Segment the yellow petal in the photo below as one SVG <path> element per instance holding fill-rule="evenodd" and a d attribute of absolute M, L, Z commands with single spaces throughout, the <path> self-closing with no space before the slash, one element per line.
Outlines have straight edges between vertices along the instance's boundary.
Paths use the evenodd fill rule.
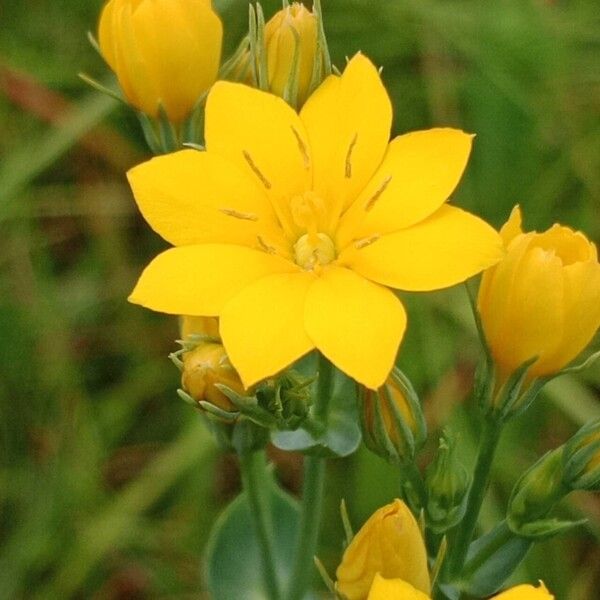
<path fill-rule="evenodd" d="M 306 329 L 315 346 L 333 363 L 341 370 L 359 382 L 372 389 L 376 389 L 384 383 L 392 368 L 406 325 L 406 314 L 400 302 L 391 291 L 367 281 L 350 270 L 337 267 L 327 267 L 310 289 L 307 296 L 305 317 Z"/>
<path fill-rule="evenodd" d="M 565 324 L 562 337 L 558 351 L 541 361 L 537 368 L 544 371 L 553 372 L 561 369 L 578 356 L 589 343 L 600 326 L 600 265 L 594 261 L 574 263 L 563 268 L 564 282 L 564 302 Z"/>
<path fill-rule="evenodd" d="M 499 261 L 503 255 L 501 238 L 495 230 L 482 220 L 457 208 L 445 205 L 424 221 L 410 228 L 384 236 L 365 247 L 349 246 L 340 256 L 339 261 L 371 280 L 394 288 L 412 291 L 426 291 L 444 288 L 462 282 Z"/>
<path fill-rule="evenodd" d="M 261 234 L 273 243 L 279 240 L 273 214 L 265 194 L 251 178 L 228 160 L 212 153 L 193 150 L 185 150 L 154 158 L 130 170 L 128 178 L 140 210 L 153 229 L 173 245 L 184 245 L 208 242 L 221 242 L 257 246 L 257 238 Z"/>
<path fill-rule="evenodd" d="M 368 600 L 429 600 L 429 596 L 418 590 L 408 583 L 400 579 L 385 579 L 377 572 L 369 593 Z"/>
<path fill-rule="evenodd" d="M 522 224 L 522 215 L 520 206 L 516 205 L 512 210 L 508 220 L 503 226 L 500 231 L 500 235 L 502 236 L 505 246 L 508 246 L 515 237 L 523 233 Z"/>
<path fill-rule="evenodd" d="M 509 300 L 504 313 L 497 316 L 502 322 L 499 339 L 494 343 L 490 342 L 494 356 L 502 372 L 508 374 L 530 359 L 539 356 L 540 360 L 530 370 L 531 376 L 541 374 L 545 360 L 556 351 L 562 337 L 565 325 L 563 307 L 565 287 L 561 262 L 552 252 L 548 252 L 538 247 L 531 247 L 520 262 L 511 287 Z M 498 293 L 507 292 L 498 288 Z"/>
<path fill-rule="evenodd" d="M 103 57 L 112 69 L 116 71 L 115 38 L 115 16 L 116 0 L 110 0 L 104 7 L 101 13 L 98 29 L 98 41 Z"/>
<path fill-rule="evenodd" d="M 204 244 L 170 249 L 157 256 L 144 271 L 129 299 L 132 303 L 141 305 L 156 311 L 172 314 L 195 316 L 218 316 L 226 303 L 243 288 L 260 278 L 270 274 L 292 272 L 298 268 L 292 263 L 273 255 L 240 246 L 221 244 Z"/>
<path fill-rule="evenodd" d="M 435 212 L 449 197 L 459 182 L 467 163 L 471 149 L 473 136 L 457 129 L 442 128 L 412 132 L 395 138 L 389 145 L 383 161 L 377 172 L 352 206 L 343 217 L 337 242 L 343 247 L 354 238 L 362 238 L 375 233 L 381 235 L 403 229 L 421 221 Z"/>
<path fill-rule="evenodd" d="M 220 330 L 225 347 L 232 363 L 240 375 L 245 386 L 248 387 L 267 377 L 277 373 L 314 348 L 313 344 L 305 332 L 304 321 L 305 298 L 314 278 L 313 273 L 299 272 L 292 274 L 279 274 L 265 277 L 246 287 L 226 305 L 221 315 Z"/>
<path fill-rule="evenodd" d="M 541 581 L 539 587 L 535 587 L 527 584 L 519 585 L 493 597 L 492 600 L 553 600 L 554 596 L 550 593 Z"/>
<path fill-rule="evenodd" d="M 308 99 L 301 112 L 301 118 L 306 127 L 314 160 L 314 190 L 322 197 L 332 201 L 335 207 L 331 216 L 335 219 L 357 196 L 374 174 L 384 155 L 389 139 L 392 116 L 391 103 L 375 66 L 364 55 L 358 54 L 348 64 L 341 77 L 330 76 Z"/>
<path fill-rule="evenodd" d="M 309 149 L 304 126 L 295 112 L 281 98 L 244 85 L 218 81 L 213 87 L 207 100 L 205 133 L 207 149 L 231 160 L 254 179 L 268 195 L 285 224 L 290 222 L 289 199 L 310 189 L 311 173 Z"/>

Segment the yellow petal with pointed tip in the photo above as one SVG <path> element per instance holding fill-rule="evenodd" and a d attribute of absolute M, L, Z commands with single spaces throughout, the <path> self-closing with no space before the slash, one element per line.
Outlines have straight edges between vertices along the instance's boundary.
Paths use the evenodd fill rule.
<path fill-rule="evenodd" d="M 385 579 L 378 573 L 375 577 L 369 593 L 368 600 L 429 600 L 429 596 L 418 590 L 408 583 L 400 579 Z"/>
<path fill-rule="evenodd" d="M 519 585 L 493 597 L 492 600 L 553 600 L 554 596 L 549 592 L 541 581 L 539 587 L 535 587 L 527 584 Z"/>
<path fill-rule="evenodd" d="M 269 274 L 294 272 L 298 269 L 294 264 L 276 256 L 241 246 L 221 244 L 204 244 L 193 246 L 186 246 L 170 249 L 157 256 L 146 268 L 129 298 L 130 302 L 144 306 L 153 310 L 170 314 L 196 316 L 218 316 L 226 303 L 236 294 L 249 284 Z"/>
<path fill-rule="evenodd" d="M 290 220 L 288 204 L 291 199 L 309 189 L 311 182 L 310 154 L 304 126 L 293 109 L 280 98 L 262 91 L 244 85 L 218 81 L 213 87 L 207 99 L 205 136 L 207 149 L 231 160 L 254 179 L 266 192 L 287 224 Z"/>
<path fill-rule="evenodd" d="M 349 270 L 333 266 L 325 268 L 308 292 L 306 303 L 305 320 L 307 332 L 316 347 L 334 364 L 341 370 L 359 382 L 373 390 L 383 384 L 392 368 L 406 325 L 406 315 L 401 303 L 391 291 L 370 282 Z"/>
<path fill-rule="evenodd" d="M 305 332 L 303 320 L 305 300 L 308 291 L 315 278 L 312 273 L 298 272 L 293 274 L 279 274 L 265 277 L 246 287 L 226 305 L 221 315 L 220 326 L 221 335 L 230 360 L 240 375 L 245 386 L 249 387 L 269 376 L 274 375 L 314 348 L 313 344 Z"/>
<path fill-rule="evenodd" d="M 363 238 L 373 234 L 383 235 L 414 225 L 434 213 L 450 197 L 461 178 L 470 154 L 473 136 L 457 129 L 439 128 L 412 132 L 395 138 L 389 145 L 383 161 L 377 172 L 342 219 L 337 242 L 343 247 L 354 238 Z"/>
<path fill-rule="evenodd" d="M 314 191 L 333 202 L 335 207 L 331 214 L 336 218 L 357 196 L 374 174 L 384 155 L 388 143 L 392 119 L 391 103 L 375 66 L 363 54 L 357 54 L 347 65 L 341 77 L 331 76 L 312 94 L 302 109 L 301 118 L 306 127 L 314 161 Z"/>
<path fill-rule="evenodd" d="M 426 291 L 444 288 L 462 282 L 499 261 L 503 255 L 502 242 L 498 233 L 481 219 L 457 208 L 445 205 L 424 221 L 410 228 L 383 236 L 379 240 L 359 249 L 350 245 L 340 256 L 339 261 L 372 281 L 394 288 L 411 291 Z"/>
<path fill-rule="evenodd" d="M 505 245 L 508 246 L 514 238 L 523 233 L 522 224 L 522 216 L 520 206 L 516 205 L 513 209 L 507 222 L 503 226 L 499 232 L 502 237 Z"/>
<path fill-rule="evenodd" d="M 266 195 L 250 177 L 225 158 L 211 153 L 192 150 L 184 150 L 174 153 L 157 157 L 129 170 L 128 176 L 135 198 L 144 217 L 157 233 L 174 245 L 183 245 L 216 242 L 240 244 L 256 247 L 259 234 L 273 243 L 279 243 L 281 237 L 274 225 L 274 216 Z"/>

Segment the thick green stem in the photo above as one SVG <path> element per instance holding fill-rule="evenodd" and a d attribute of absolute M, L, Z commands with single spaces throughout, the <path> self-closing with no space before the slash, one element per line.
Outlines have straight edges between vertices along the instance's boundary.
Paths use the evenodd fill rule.
<path fill-rule="evenodd" d="M 256 533 L 260 545 L 263 562 L 263 574 L 269 600 L 280 600 L 281 594 L 275 563 L 275 555 L 273 541 L 273 527 L 270 506 L 270 490 L 271 480 L 267 470 L 266 455 L 264 449 L 240 453 L 239 455 L 243 485 L 249 500 Z"/>
<path fill-rule="evenodd" d="M 312 575 L 320 528 L 325 475 L 325 461 L 322 457 L 314 456 L 306 456 L 304 466 L 304 474 L 302 506 L 294 567 L 291 580 L 288 600 L 301 600 L 305 595 L 311 583 Z M 313 412 L 314 421 L 321 422 L 326 428 L 333 381 L 333 367 L 324 357 L 320 356 L 317 392 Z"/>
<path fill-rule="evenodd" d="M 453 578 L 460 574 L 466 559 L 469 547 L 475 531 L 478 519 L 490 478 L 492 465 L 502 428 L 502 422 L 490 416 L 486 416 L 483 424 L 474 475 L 467 502 L 465 517 L 456 527 L 450 539 L 448 564 L 445 570 L 448 578 Z"/>

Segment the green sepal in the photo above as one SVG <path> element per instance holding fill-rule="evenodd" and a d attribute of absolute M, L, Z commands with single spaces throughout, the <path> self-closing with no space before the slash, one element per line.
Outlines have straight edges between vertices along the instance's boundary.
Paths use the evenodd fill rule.
<path fill-rule="evenodd" d="M 573 521 L 561 520 L 554 518 L 548 518 L 526 523 L 520 525 L 510 524 L 510 527 L 513 532 L 521 537 L 537 541 L 547 539 L 566 532 L 574 528 L 578 527 L 587 523 L 587 519 Z"/>
<path fill-rule="evenodd" d="M 128 104 L 124 98 L 118 89 L 112 89 L 99 82 L 87 74 L 82 72 L 78 73 L 78 77 L 88 85 L 95 89 L 95 90 L 116 100 L 123 104 Z"/>
<path fill-rule="evenodd" d="M 329 407 L 328 423 L 321 423 L 317 421 L 310 415 L 300 428 L 294 431 L 287 430 L 272 433 L 271 441 L 278 448 L 288 451 L 298 451 L 308 454 L 323 456 L 343 457 L 352 454 L 359 446 L 361 439 L 361 432 L 358 423 L 358 415 L 356 386 L 355 382 L 339 371 L 335 370 L 333 389 Z"/>
<path fill-rule="evenodd" d="M 262 574 L 262 554 L 254 529 L 250 505 L 245 493 L 239 496 L 221 513 L 212 530 L 207 544 L 204 563 L 205 580 L 212 600 L 229 600 L 238 598 L 259 599 L 268 597 Z M 289 581 L 294 560 L 294 543 L 298 533 L 299 511 L 297 502 L 270 481 L 270 508 L 276 569 L 280 581 Z"/>

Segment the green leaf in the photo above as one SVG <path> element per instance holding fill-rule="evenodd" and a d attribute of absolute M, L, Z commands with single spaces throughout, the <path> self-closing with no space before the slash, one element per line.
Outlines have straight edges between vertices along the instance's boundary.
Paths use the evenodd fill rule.
<path fill-rule="evenodd" d="M 246 495 L 244 492 L 234 500 L 220 516 L 216 522 L 207 545 L 205 561 L 205 577 L 212 600 L 230 600 L 234 598 L 243 598 L 247 600 L 263 600 L 268 597 L 262 577 L 262 558 L 259 543 L 255 533 L 250 506 Z M 293 560 L 294 542 L 297 536 L 299 516 L 299 507 L 293 499 L 272 483 L 271 490 L 271 508 L 277 573 L 280 581 L 285 583 L 289 580 Z"/>
<path fill-rule="evenodd" d="M 336 456 L 341 457 L 351 455 L 358 447 L 361 440 L 361 433 L 359 425 L 356 391 L 356 383 L 336 369 L 332 397 L 330 403 L 327 426 L 323 427 L 309 418 L 307 423 L 295 431 L 281 431 L 272 433 L 272 443 L 280 449 L 288 451 L 298 451 L 326 456 Z"/>

